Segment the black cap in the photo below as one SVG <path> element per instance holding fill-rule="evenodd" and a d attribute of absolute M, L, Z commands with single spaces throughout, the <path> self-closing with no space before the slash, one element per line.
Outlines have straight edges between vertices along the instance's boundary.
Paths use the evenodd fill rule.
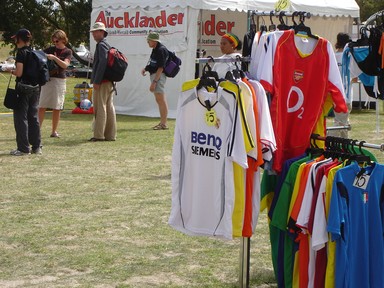
<path fill-rule="evenodd" d="M 29 30 L 28 30 L 24 28 L 23 28 L 19 30 L 10 38 L 15 38 L 23 40 L 25 42 L 29 41 L 32 37 L 32 36 Z"/>

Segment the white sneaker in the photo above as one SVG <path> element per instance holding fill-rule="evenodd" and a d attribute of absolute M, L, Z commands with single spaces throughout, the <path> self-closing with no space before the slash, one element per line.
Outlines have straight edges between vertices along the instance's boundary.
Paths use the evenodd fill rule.
<path fill-rule="evenodd" d="M 17 149 L 10 151 L 10 155 L 15 156 L 21 156 L 28 155 L 31 153 L 29 152 L 24 152 L 20 151 Z"/>
<path fill-rule="evenodd" d="M 31 151 L 31 154 L 42 155 L 42 148 L 40 147 Z"/>

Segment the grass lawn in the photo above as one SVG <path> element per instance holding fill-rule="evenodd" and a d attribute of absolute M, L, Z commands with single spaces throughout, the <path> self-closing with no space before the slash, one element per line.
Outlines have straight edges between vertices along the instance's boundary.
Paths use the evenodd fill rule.
<path fill-rule="evenodd" d="M 174 120 L 169 121 L 170 130 L 154 131 L 150 129 L 159 119 L 118 115 L 118 139 L 114 142 L 87 142 L 91 135 L 92 115 L 70 114 L 74 106 L 72 99 L 72 87 L 83 80 L 70 78 L 67 83 L 68 93 L 59 129 L 62 139 L 49 138 L 51 114 L 47 114 L 43 131 L 43 156 L 11 157 L 8 152 L 15 147 L 15 135 L 12 114 L 1 105 L 0 128 L 0 163 L 1 167 L 0 198 L 0 287 L 234 287 L 238 285 L 240 265 L 240 240 L 226 241 L 186 236 L 170 228 L 167 223 L 170 210 L 171 188 L 170 175 Z M 275 287 L 271 263 L 266 218 L 262 215 L 258 230 L 251 243 L 251 287 Z M 2 102 L 7 82 L 0 79 L 0 101 Z"/>
<path fill-rule="evenodd" d="M 48 113 L 43 130 L 43 156 L 9 157 L 9 151 L 15 147 L 15 135 L 12 115 L 1 104 L 0 128 L 0 287 L 204 287 L 238 287 L 240 265 L 240 240 L 226 241 L 186 236 L 170 228 L 167 223 L 171 201 L 171 154 L 175 121 L 170 120 L 170 130 L 154 131 L 150 129 L 159 119 L 118 115 L 118 139 L 114 142 L 90 142 L 92 115 L 70 114 L 73 104 L 72 87 L 83 79 L 69 79 L 65 110 L 62 114 L 59 130 L 63 138 L 50 138 L 50 114 Z M 256 232 L 251 241 L 250 287 L 276 287 L 270 256 L 270 248 L 266 215 L 264 212 L 260 217 Z M 379 144 L 384 142 L 383 132 L 376 133 L 376 114 L 372 111 L 361 111 L 351 114 L 351 138 Z M 0 74 L 0 99 L 2 104 L 6 86 L 4 78 Z M 380 163 L 384 160 L 382 152 L 372 149 Z M 384 129 L 383 115 L 379 116 L 380 126 Z"/>

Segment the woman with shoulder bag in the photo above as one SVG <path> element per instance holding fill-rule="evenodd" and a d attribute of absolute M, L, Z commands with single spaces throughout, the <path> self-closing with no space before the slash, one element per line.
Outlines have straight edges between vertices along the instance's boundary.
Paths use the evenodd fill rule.
<path fill-rule="evenodd" d="M 146 77 L 146 72 L 149 72 L 151 84 L 149 89 L 154 95 L 159 109 L 160 117 L 160 123 L 156 125 L 151 129 L 155 130 L 164 130 L 168 129 L 167 123 L 168 111 L 168 106 L 166 98 L 165 93 L 164 87 L 166 82 L 166 77 L 164 73 L 163 74 L 164 67 L 168 58 L 168 51 L 164 45 L 161 42 L 159 38 L 159 33 L 155 32 L 150 32 L 147 37 L 147 41 L 149 46 L 152 50 L 148 64 L 142 69 L 141 74 Z"/>
<path fill-rule="evenodd" d="M 72 50 L 66 47 L 68 40 L 65 32 L 61 30 L 58 30 L 53 33 L 52 38 L 53 46 L 46 49 L 44 51 L 47 55 L 48 61 L 53 61 L 58 68 L 50 71 L 50 81 L 43 85 L 41 91 L 39 105 L 39 116 L 40 128 L 44 120 L 46 109 L 52 109 L 52 125 L 50 138 L 51 137 L 59 138 L 60 136 L 57 130 L 59 123 L 61 112 L 62 109 L 63 111 L 66 88 L 66 69 L 69 65 L 72 57 Z"/>
<path fill-rule="evenodd" d="M 16 69 L 11 71 L 12 74 L 16 76 L 16 90 L 20 98 L 20 102 L 17 108 L 13 109 L 14 124 L 16 135 L 17 148 L 11 151 L 10 154 L 14 156 L 20 156 L 27 155 L 31 153 L 36 154 L 41 154 L 41 138 L 38 117 L 38 106 L 40 87 L 38 84 L 37 73 L 27 73 L 28 68 L 29 66 L 28 61 L 31 49 L 30 45 L 32 36 L 29 30 L 22 28 L 16 34 L 12 36 L 17 47 L 16 62 Z"/>

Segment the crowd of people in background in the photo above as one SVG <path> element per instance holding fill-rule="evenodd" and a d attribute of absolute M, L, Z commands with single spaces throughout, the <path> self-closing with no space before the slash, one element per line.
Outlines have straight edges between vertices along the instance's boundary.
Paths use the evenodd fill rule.
<path fill-rule="evenodd" d="M 16 156 L 26 155 L 31 153 L 42 154 L 41 135 L 41 130 L 47 108 L 52 110 L 52 121 L 50 137 L 61 138 L 58 130 L 61 112 L 63 108 L 66 90 L 66 70 L 70 63 L 72 56 L 72 50 L 66 47 L 68 40 L 66 33 L 59 29 L 51 35 L 52 45 L 44 50 L 48 59 L 55 68 L 50 71 L 50 81 L 43 86 L 38 86 L 37 81 L 24 73 L 25 69 L 28 65 L 28 53 L 31 49 L 32 36 L 29 30 L 22 28 L 13 37 L 17 49 L 15 69 L 10 72 L 16 76 L 16 89 L 22 99 L 20 107 L 14 110 L 14 122 L 17 147 L 9 153 Z M 104 78 L 104 74 L 107 66 L 107 53 L 111 47 L 106 40 L 108 33 L 103 22 L 95 22 L 90 31 L 96 43 L 91 80 L 93 87 L 93 105 L 94 111 L 93 136 L 88 140 L 92 142 L 101 141 L 115 141 L 117 132 L 116 123 L 116 114 L 113 99 L 115 88 L 114 83 Z M 160 122 L 151 128 L 155 130 L 167 130 L 168 106 L 165 91 L 166 77 L 163 72 L 168 56 L 168 50 L 160 40 L 160 35 L 156 32 L 150 32 L 147 37 L 148 46 L 152 49 L 147 65 L 140 71 L 144 77 L 149 73 L 150 84 L 149 89 L 154 95 L 160 113 Z M 220 49 L 223 54 L 220 58 L 234 58 L 241 57 L 242 42 L 234 33 L 227 33 L 222 36 L 220 43 Z M 235 62 L 218 62 L 213 65 L 212 70 L 217 72 L 219 78 L 225 78 L 227 73 L 236 69 Z M 350 36 L 344 33 L 337 34 L 336 55 L 339 64 L 341 67 L 341 57 L 343 49 L 347 43 L 351 41 Z M 348 113 L 334 113 L 334 126 L 349 125 Z M 347 129 L 346 132 L 340 132 L 342 137 L 347 137 Z M 350 113 L 352 104 L 347 103 Z"/>

